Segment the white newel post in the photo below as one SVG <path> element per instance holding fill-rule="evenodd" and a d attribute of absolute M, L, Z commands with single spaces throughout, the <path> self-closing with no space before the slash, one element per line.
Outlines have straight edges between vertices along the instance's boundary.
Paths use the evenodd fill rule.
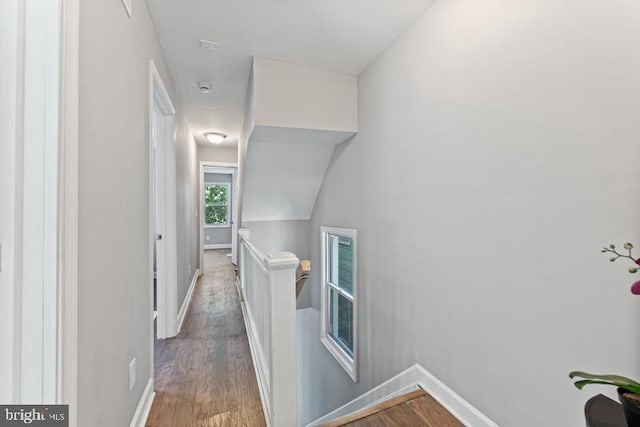
<path fill-rule="evenodd" d="M 270 377 L 272 402 L 271 406 L 272 426 L 285 427 L 297 425 L 297 403 L 296 328 L 295 274 L 299 261 L 295 255 L 289 252 L 283 252 L 266 255 L 265 259 L 269 272 L 269 296 L 271 308 L 271 365 Z"/>
<path fill-rule="evenodd" d="M 238 229 L 238 235 L 240 236 L 240 240 L 243 239 L 249 239 L 250 237 L 250 230 L 245 228 L 242 228 Z"/>

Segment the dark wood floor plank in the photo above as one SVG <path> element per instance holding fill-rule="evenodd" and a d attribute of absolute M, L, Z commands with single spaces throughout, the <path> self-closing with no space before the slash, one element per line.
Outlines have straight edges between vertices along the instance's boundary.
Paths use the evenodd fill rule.
<path fill-rule="evenodd" d="M 146 426 L 151 427 L 200 427 L 265 426 L 264 417 L 237 291 L 235 285 L 235 274 L 225 250 L 205 251 L 205 272 L 196 285 L 190 309 L 185 319 L 181 333 L 175 338 L 157 341 L 155 351 L 155 375 L 156 395 Z"/>

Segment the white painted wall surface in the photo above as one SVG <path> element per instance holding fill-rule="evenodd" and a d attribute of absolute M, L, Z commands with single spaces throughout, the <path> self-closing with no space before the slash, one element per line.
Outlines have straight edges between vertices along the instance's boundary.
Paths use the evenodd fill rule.
<path fill-rule="evenodd" d="M 334 146 L 351 137 L 357 130 L 357 81 L 355 77 L 260 57 L 254 57 L 247 98 L 247 109 L 241 142 L 241 218 L 246 221 L 269 221 L 309 219 Z"/>
<path fill-rule="evenodd" d="M 186 253 L 191 260 L 193 271 L 197 263 L 197 247 L 189 248 L 189 236 L 196 240 L 197 220 L 188 221 L 188 216 L 196 217 L 197 205 L 189 206 L 189 199 L 197 200 L 197 176 L 196 151 L 184 120 L 145 2 L 134 2 L 132 18 L 128 18 L 120 1 L 88 0 L 82 2 L 80 13 L 79 162 L 79 280 L 78 426 L 106 427 L 129 425 L 148 380 L 151 376 L 151 302 L 150 297 L 149 192 L 151 188 L 149 168 L 149 60 L 153 58 L 176 109 L 176 156 L 177 192 L 180 205 L 177 214 L 177 235 L 182 254 L 178 259 L 178 278 L 187 280 Z M 132 390 L 128 389 L 128 364 L 134 356 L 137 361 L 137 380 Z M 178 308 L 183 304 L 178 297 Z"/>
<path fill-rule="evenodd" d="M 238 161 L 238 147 L 224 147 L 206 146 L 198 145 L 197 147 L 198 161 L 213 162 L 231 163 L 236 164 Z"/>
<path fill-rule="evenodd" d="M 291 252 L 296 255 L 299 259 L 308 259 L 310 255 L 309 238 L 310 228 L 310 224 L 309 220 L 291 220 L 289 221 L 261 221 L 251 222 L 247 221 L 242 224 L 242 228 L 249 229 L 251 242 L 264 254 L 279 252 Z"/>
<path fill-rule="evenodd" d="M 237 221 L 241 224 L 243 221 L 244 195 L 246 168 L 246 158 L 249 139 L 255 127 L 255 105 L 254 78 L 253 65 L 249 77 L 247 91 L 245 98 L 245 104 L 244 113 L 242 121 L 241 131 L 238 143 L 238 171 L 237 202 L 238 214 Z M 239 245 L 239 242 L 235 244 Z"/>
<path fill-rule="evenodd" d="M 310 220 L 286 220 L 284 221 L 267 221 L 245 222 L 241 226 L 249 230 L 251 243 L 264 254 L 282 252 L 292 252 L 299 260 L 310 259 L 310 248 L 309 244 L 310 228 Z M 307 281 L 297 299 L 297 308 L 301 308 L 309 306 L 310 302 L 310 290 Z"/>
<path fill-rule="evenodd" d="M 199 214 L 199 172 L 198 149 L 186 118 L 182 111 L 178 111 L 178 120 L 176 128 L 176 159 L 177 197 L 177 220 L 178 292 L 177 304 L 178 309 L 182 306 L 195 272 L 198 267 L 199 252 L 198 248 L 200 215 Z"/>
<path fill-rule="evenodd" d="M 319 413 L 323 415 L 338 407 L 354 398 L 353 391 L 353 383 L 350 377 L 327 350 L 320 340 L 320 311 L 315 308 L 306 308 L 296 311 L 297 376 L 297 380 L 299 396 L 298 403 L 299 425 L 306 425 L 319 417 L 312 415 Z M 309 286 L 309 280 L 305 286 Z M 329 378 L 320 378 L 325 376 Z"/>
<path fill-rule="evenodd" d="M 321 144 L 306 144 L 294 142 L 288 143 L 250 141 L 246 159 L 246 171 L 244 177 L 244 190 L 242 210 L 243 221 L 297 220 L 309 219 L 328 164 L 334 147 Z"/>
<path fill-rule="evenodd" d="M 254 57 L 253 68 L 255 99 L 255 124 L 260 125 L 290 128 L 299 128 L 355 132 L 357 128 L 357 85 L 355 77 L 261 57 Z"/>
<path fill-rule="evenodd" d="M 16 277 L 14 252 L 16 241 L 16 202 L 16 185 L 17 107 L 18 99 L 17 83 L 18 69 L 17 58 L 19 10 L 17 0 L 0 2 L 0 201 L 0 241 L 0 339 L 4 344 L 0 349 L 0 402 L 10 403 L 15 401 L 13 385 L 15 380 L 14 357 L 14 301 Z"/>
<path fill-rule="evenodd" d="M 619 262 L 611 265 L 599 250 L 605 243 L 640 242 L 640 197 L 638 160 L 640 156 L 640 57 L 635 54 L 640 37 L 640 3 L 628 1 L 601 2 L 565 1 L 512 2 L 485 0 L 437 2 L 359 77 L 359 135 L 337 148 L 317 201 L 311 224 L 312 263 L 320 262 L 320 225 L 357 228 L 359 238 L 360 344 L 360 383 L 350 383 L 336 361 L 324 369 L 300 368 L 313 375 L 300 385 L 308 418 L 314 419 L 418 362 L 501 426 L 583 426 L 583 404 L 598 392 L 615 393 L 611 388 L 575 389 L 567 375 L 573 368 L 640 377 L 638 361 L 640 300 L 628 291 L 635 278 Z M 318 273 L 315 269 L 311 278 L 313 307 L 319 308 Z M 305 333 L 319 336 L 315 323 Z M 341 403 L 324 397 L 340 396 Z"/>

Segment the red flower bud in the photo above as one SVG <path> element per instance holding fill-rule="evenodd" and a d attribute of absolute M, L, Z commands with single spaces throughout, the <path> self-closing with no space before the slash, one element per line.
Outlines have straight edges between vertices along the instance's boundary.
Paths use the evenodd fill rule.
<path fill-rule="evenodd" d="M 635 260 L 635 263 L 638 265 L 640 265 L 640 258 L 639 258 Z"/>
<path fill-rule="evenodd" d="M 640 295 L 640 281 L 636 281 L 631 287 L 631 293 L 635 295 Z"/>

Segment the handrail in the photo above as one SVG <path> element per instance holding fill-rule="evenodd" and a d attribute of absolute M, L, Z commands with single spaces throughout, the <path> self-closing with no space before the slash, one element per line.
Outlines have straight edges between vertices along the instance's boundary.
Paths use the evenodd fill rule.
<path fill-rule="evenodd" d="M 238 234 L 240 244 L 239 257 L 239 287 L 242 303 L 243 314 L 267 425 L 275 427 L 284 426 L 295 426 L 297 422 L 297 413 L 296 322 L 296 304 L 294 291 L 296 280 L 296 272 L 299 262 L 298 258 L 290 252 L 270 253 L 265 256 L 248 240 L 248 231 L 240 229 Z"/>
<path fill-rule="evenodd" d="M 241 234 L 240 233 L 240 237 L 241 243 L 244 243 L 258 262 L 266 269 L 267 269 L 267 264 L 266 266 L 265 258 L 266 258 L 264 254 L 252 244 L 250 240 Z"/>

